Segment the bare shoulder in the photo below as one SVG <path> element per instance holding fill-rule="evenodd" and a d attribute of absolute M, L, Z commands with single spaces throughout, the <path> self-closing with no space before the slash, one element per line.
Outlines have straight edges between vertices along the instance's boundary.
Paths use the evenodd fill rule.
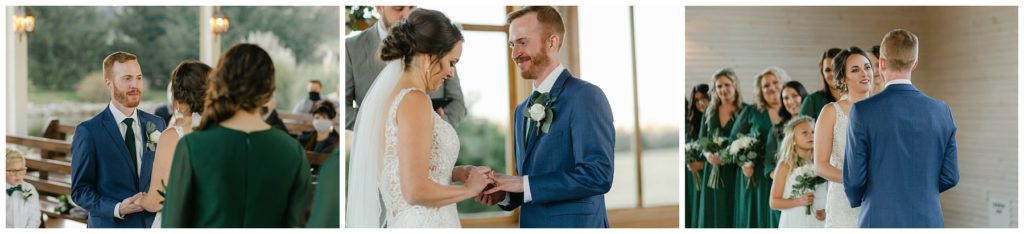
<path fill-rule="evenodd" d="M 429 96 L 424 92 L 417 90 L 411 90 L 399 101 L 396 117 L 400 123 L 403 120 L 414 120 L 418 119 L 429 118 L 432 111 L 432 107 Z M 411 121 L 414 122 L 426 122 L 424 121 Z"/>

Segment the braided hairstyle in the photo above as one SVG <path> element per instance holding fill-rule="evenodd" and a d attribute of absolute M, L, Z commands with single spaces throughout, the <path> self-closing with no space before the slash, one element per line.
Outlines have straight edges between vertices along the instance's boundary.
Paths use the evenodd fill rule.
<path fill-rule="evenodd" d="M 383 40 L 379 55 L 381 60 L 386 61 L 401 59 L 407 70 L 414 56 L 418 54 L 434 55 L 435 59 L 431 63 L 437 62 L 454 48 L 457 43 L 464 40 L 463 36 L 458 27 L 454 24 L 441 12 L 428 9 L 419 8 L 412 11 L 407 18 L 393 26 L 388 36 Z"/>
<path fill-rule="evenodd" d="M 172 96 L 174 100 L 178 100 L 185 103 L 189 112 L 197 112 L 202 113 L 204 109 L 205 96 L 207 84 L 207 78 L 212 68 L 201 62 L 192 60 L 188 60 L 180 63 L 172 72 L 170 77 L 171 81 Z"/>

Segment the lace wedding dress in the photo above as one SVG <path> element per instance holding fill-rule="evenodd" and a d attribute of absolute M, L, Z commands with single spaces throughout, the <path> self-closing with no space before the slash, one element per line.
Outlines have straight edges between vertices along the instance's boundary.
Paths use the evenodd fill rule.
<path fill-rule="evenodd" d="M 859 208 L 851 208 L 842 183 L 837 183 L 829 181 L 826 205 L 826 213 L 825 228 L 858 228 Z M 836 112 L 836 117 L 833 129 L 833 139 L 832 150 L 829 161 L 830 165 L 842 170 L 844 160 L 847 135 L 848 117 L 837 101 L 831 104 Z"/>
<path fill-rule="evenodd" d="M 402 89 L 391 105 L 387 117 L 385 131 L 385 148 L 378 183 L 386 214 L 385 225 L 390 228 L 414 228 L 423 227 L 454 228 L 461 227 L 455 203 L 441 207 L 429 207 L 409 204 L 404 198 L 401 189 L 399 158 L 397 150 L 399 145 L 398 136 L 399 129 L 397 125 L 396 116 L 398 107 L 405 95 L 415 89 Z M 438 184 L 451 185 L 452 170 L 455 165 L 459 153 L 460 145 L 455 129 L 434 112 L 433 119 L 433 135 L 431 151 L 430 167 L 428 176 L 430 180 Z"/>

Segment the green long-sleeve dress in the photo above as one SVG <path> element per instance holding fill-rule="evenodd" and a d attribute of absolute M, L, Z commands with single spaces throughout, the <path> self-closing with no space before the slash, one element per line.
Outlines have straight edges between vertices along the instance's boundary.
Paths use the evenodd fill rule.
<path fill-rule="evenodd" d="M 770 208 L 768 203 L 770 199 L 771 178 L 765 176 L 765 165 L 764 161 L 767 155 L 764 148 L 754 150 L 761 153 L 753 163 L 754 171 L 753 176 L 749 178 L 743 175 L 740 165 L 736 165 L 735 186 L 734 226 L 738 228 L 766 228 L 770 226 L 768 216 Z M 747 135 L 756 134 L 759 142 L 766 143 L 770 129 L 773 125 L 767 108 L 760 110 L 755 105 L 749 105 L 743 109 L 731 131 L 730 140 L 734 140 L 742 134 Z M 754 180 L 752 185 L 748 186 L 748 180 Z"/>
<path fill-rule="evenodd" d="M 684 212 L 685 218 L 684 223 L 686 228 L 691 228 L 695 227 L 699 216 L 697 212 L 700 209 L 697 209 L 700 199 L 700 195 L 697 190 L 698 186 L 701 186 L 700 181 L 696 181 L 689 169 L 684 165 L 683 172 L 684 170 L 685 184 L 685 203 Z M 699 131 L 699 129 L 692 127 L 687 123 L 684 135 L 687 134 L 684 140 L 688 144 L 697 140 L 699 134 L 688 135 L 693 131 Z M 702 171 L 698 173 L 704 172 Z"/>
<path fill-rule="evenodd" d="M 806 96 L 802 101 L 801 107 L 798 112 L 801 115 L 805 115 L 815 119 L 817 118 L 820 112 L 826 104 L 832 102 L 828 100 L 826 95 L 830 95 L 827 90 L 820 90 Z"/>
<path fill-rule="evenodd" d="M 203 228 L 224 227 L 238 228 L 247 227 L 268 228 L 303 227 L 310 194 L 310 167 L 301 145 L 286 133 L 274 128 L 246 133 L 216 124 L 209 128 L 186 135 L 177 145 L 170 174 L 163 213 L 162 226 L 174 228 L 187 227 L 199 227 Z"/>
<path fill-rule="evenodd" d="M 712 169 L 712 165 L 706 161 L 702 176 L 702 183 L 704 186 L 699 193 L 700 197 L 697 208 L 697 223 L 694 225 L 698 228 L 729 228 L 733 227 L 733 210 L 735 199 L 735 187 L 734 185 L 737 168 L 735 165 L 722 165 L 718 171 L 722 181 L 722 185 L 715 189 L 708 187 L 708 183 Z M 737 119 L 735 115 L 722 125 L 719 119 L 717 110 L 705 113 L 706 119 L 701 125 L 699 136 L 704 137 L 716 134 L 721 137 L 728 137 L 729 133 Z M 748 105 L 744 103 L 736 109 L 741 110 Z"/>
<path fill-rule="evenodd" d="M 777 126 L 772 126 L 769 132 L 765 146 L 766 157 L 764 157 L 764 176 L 768 178 L 772 178 L 771 175 L 777 166 L 779 147 L 783 136 L 780 128 Z M 781 211 L 777 210 L 769 209 L 768 214 L 767 228 L 778 228 L 778 224 L 781 216 Z M 779 123 L 783 125 L 786 123 Z"/>

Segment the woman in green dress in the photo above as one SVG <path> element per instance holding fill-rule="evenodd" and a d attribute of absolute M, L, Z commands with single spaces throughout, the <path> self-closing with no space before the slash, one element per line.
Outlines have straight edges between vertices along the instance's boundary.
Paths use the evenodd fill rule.
<path fill-rule="evenodd" d="M 719 166 L 719 173 L 721 184 L 716 186 L 708 184 L 714 167 L 720 164 L 720 157 L 714 153 L 705 153 L 706 160 L 702 176 L 702 183 L 705 187 L 700 190 L 700 198 L 698 206 L 696 228 L 728 228 L 733 227 L 734 182 L 736 173 L 736 165 L 723 165 Z M 699 132 L 699 138 L 710 137 L 714 136 L 727 138 L 734 124 L 736 116 L 740 110 L 747 106 L 742 100 L 735 73 L 730 69 L 722 69 L 714 74 L 714 85 L 710 92 L 712 97 L 704 116 Z"/>
<path fill-rule="evenodd" d="M 831 48 L 823 53 L 818 65 L 819 71 L 823 81 L 824 88 L 816 92 L 810 94 L 804 99 L 799 111 L 800 115 L 805 115 L 817 119 L 822 108 L 827 104 L 841 99 L 842 93 L 835 88 L 835 84 L 833 70 L 833 58 L 842 50 L 838 48 Z"/>
<path fill-rule="evenodd" d="M 784 84 L 781 93 L 780 98 L 783 108 L 779 109 L 778 113 L 780 120 L 777 124 L 773 126 L 769 132 L 767 141 L 765 145 L 766 156 L 763 161 L 765 166 L 764 175 L 769 178 L 774 178 L 772 175 L 777 165 L 778 159 L 779 145 L 783 138 L 783 131 L 786 124 L 793 118 L 799 115 L 798 111 L 801 105 L 802 101 L 807 95 L 806 90 L 802 84 L 798 81 L 789 81 Z M 774 210 L 770 209 L 768 212 L 767 228 L 778 228 L 781 214 L 780 210 Z"/>
<path fill-rule="evenodd" d="M 687 105 L 685 121 L 685 142 L 690 143 L 697 140 L 699 133 L 700 124 L 703 117 L 703 113 L 706 109 L 707 105 L 710 100 L 708 95 L 710 86 L 702 83 L 694 86 L 687 101 Z M 699 201 L 699 189 L 701 189 L 702 184 L 695 180 L 693 173 L 702 173 L 704 165 L 704 160 L 695 161 L 687 163 L 687 171 L 691 173 L 685 173 L 685 181 L 686 185 L 685 189 L 686 199 L 685 210 L 684 210 L 686 218 L 684 223 L 686 228 L 692 228 L 697 221 L 697 205 Z"/>
<path fill-rule="evenodd" d="M 234 228 L 251 227 L 270 228 L 303 227 L 311 190 L 310 168 L 301 145 L 286 133 L 265 123 L 259 114 L 259 108 L 271 98 L 275 88 L 274 66 L 268 54 L 258 46 L 250 44 L 238 44 L 225 53 L 209 78 L 205 106 L 201 123 L 197 130 L 181 139 L 177 146 L 171 168 L 164 208 L 163 227 L 230 227 Z"/>
<path fill-rule="evenodd" d="M 734 185 L 735 189 L 734 226 L 738 228 L 766 228 L 770 226 L 768 216 L 770 209 L 768 204 L 770 197 L 771 177 L 766 176 L 764 160 L 767 154 L 764 146 L 768 138 L 770 128 L 781 121 L 778 114 L 783 105 L 779 97 L 782 83 L 789 79 L 784 70 L 777 67 L 768 67 L 756 76 L 757 104 L 745 107 L 738 118 L 730 134 L 730 140 L 735 140 L 741 136 L 748 136 L 755 135 L 762 148 L 755 148 L 753 152 L 760 152 L 753 162 L 740 164 L 736 173 Z"/>

